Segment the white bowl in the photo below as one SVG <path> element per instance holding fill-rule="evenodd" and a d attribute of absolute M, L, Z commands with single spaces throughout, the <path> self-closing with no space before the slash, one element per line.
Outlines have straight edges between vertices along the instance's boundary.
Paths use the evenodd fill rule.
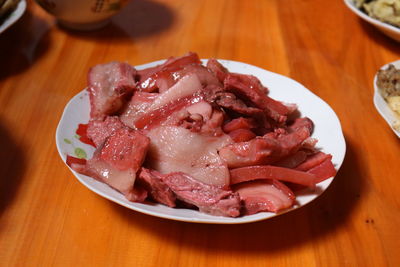
<path fill-rule="evenodd" d="M 344 2 L 348 8 L 362 19 L 368 22 L 380 30 L 386 35 L 390 37 L 395 40 L 400 42 L 400 28 L 394 26 L 376 19 L 369 16 L 356 7 L 353 1 L 351 0 L 344 0 Z"/>
<path fill-rule="evenodd" d="M 35 0 L 44 10 L 56 17 L 60 24 L 67 28 L 77 30 L 93 30 L 98 29 L 106 25 L 111 17 L 121 10 L 126 5 L 128 1 L 126 0 L 103 1 L 93 0 L 54 0 L 50 1 L 44 0 Z"/>

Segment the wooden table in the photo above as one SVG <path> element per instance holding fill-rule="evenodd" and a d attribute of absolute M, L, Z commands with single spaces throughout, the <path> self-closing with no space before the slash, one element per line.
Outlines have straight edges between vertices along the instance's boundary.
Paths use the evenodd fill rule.
<path fill-rule="evenodd" d="M 28 9 L 22 19 L 0 37 L 0 265 L 5 266 L 327 266 L 400 266 L 400 142 L 372 105 L 373 77 L 380 66 L 400 58 L 400 45 L 356 17 L 339 1 L 260 0 L 181 0 L 155 1 L 135 0 L 104 29 L 93 32 L 73 32 L 59 28 L 52 17 L 48 15 L 32 1 L 28 1 Z M 144 215 L 113 203 L 91 192 L 76 180 L 60 159 L 55 144 L 55 130 L 65 105 L 71 98 L 85 87 L 87 71 L 93 65 L 114 60 L 125 61 L 135 65 L 181 54 L 194 50 L 203 58 L 215 57 L 246 62 L 297 80 L 323 99 L 334 109 L 341 121 L 347 144 L 347 152 L 343 165 L 331 186 L 320 198 L 305 207 L 269 220 L 243 225 L 212 225 L 177 222 Z"/>

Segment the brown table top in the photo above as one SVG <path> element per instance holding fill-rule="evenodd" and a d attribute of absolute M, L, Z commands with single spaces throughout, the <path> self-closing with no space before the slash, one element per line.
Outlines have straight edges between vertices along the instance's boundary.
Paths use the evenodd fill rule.
<path fill-rule="evenodd" d="M 28 1 L 28 10 L 19 21 L 0 36 L 0 262 L 6 266 L 276 266 L 400 266 L 400 187 L 399 140 L 375 109 L 373 103 L 373 77 L 380 66 L 400 58 L 400 45 L 351 13 L 341 1 L 267 0 L 263 1 L 247 0 L 181 0 L 155 1 L 135 0 L 123 11 L 112 19 L 112 23 L 102 30 L 90 32 L 74 32 L 61 29 L 51 17 L 32 1 Z M 347 153 L 342 167 L 328 190 L 315 201 L 304 207 L 266 221 L 240 225 L 217 225 L 195 224 L 161 219 L 136 212 L 113 203 L 93 193 L 76 180 L 60 159 L 55 144 L 55 129 L 68 100 L 85 87 L 87 71 L 92 65 L 117 60 L 137 65 L 194 50 L 203 58 L 215 57 L 245 62 L 295 79 L 328 103 L 340 118 L 347 145 Z"/>

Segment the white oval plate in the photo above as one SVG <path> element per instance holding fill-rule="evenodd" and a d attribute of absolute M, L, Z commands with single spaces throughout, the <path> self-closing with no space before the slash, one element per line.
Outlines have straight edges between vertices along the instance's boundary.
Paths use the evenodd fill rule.
<path fill-rule="evenodd" d="M 394 128 L 393 127 L 394 122 L 399 119 L 395 114 L 390 108 L 379 92 L 379 90 L 377 84 L 377 75 L 375 75 L 374 80 L 374 95 L 373 100 L 375 107 L 379 113 L 385 120 L 397 136 L 400 137 L 400 131 L 398 131 Z M 391 63 L 385 65 L 380 69 L 387 69 L 387 68 L 389 64 L 393 64 L 397 69 L 400 69 L 400 60 L 398 60 Z"/>
<path fill-rule="evenodd" d="M 396 27 L 392 25 L 371 17 L 357 8 L 352 0 L 344 0 L 344 2 L 349 9 L 358 16 L 362 19 L 371 24 L 377 28 L 385 34 L 391 38 L 400 42 L 400 28 Z"/>
<path fill-rule="evenodd" d="M 219 61 L 232 72 L 251 74 L 259 78 L 263 84 L 269 88 L 271 97 L 282 101 L 298 104 L 301 115 L 311 118 L 315 124 L 313 136 L 319 140 L 318 145 L 323 151 L 333 155 L 333 163 L 338 171 L 344 159 L 346 147 L 339 120 L 335 113 L 325 102 L 294 80 L 245 63 L 226 60 Z M 248 223 L 267 219 L 303 206 L 318 197 L 322 192 L 326 190 L 332 181 L 333 177 L 319 183 L 315 191 L 303 192 L 297 197 L 297 204 L 290 209 L 278 214 L 267 212 L 263 212 L 248 216 L 233 218 L 214 216 L 187 209 L 175 209 L 159 204 L 148 203 L 144 204 L 131 202 L 125 199 L 123 195 L 104 184 L 84 175 L 79 174 L 71 170 L 78 180 L 92 191 L 104 197 L 121 205 L 139 212 L 163 218 L 189 222 L 204 223 L 229 224 Z M 87 123 L 89 119 L 90 106 L 87 92 L 84 90 L 71 99 L 64 111 L 56 132 L 56 142 L 59 153 L 65 163 L 67 153 L 74 156 L 74 150 L 82 147 L 86 152 L 89 159 L 92 155 L 94 148 L 80 142 L 74 135 L 79 123 Z M 163 62 L 162 60 L 135 67 L 141 69 L 154 66 Z"/>
<path fill-rule="evenodd" d="M 26 9 L 26 2 L 25 0 L 21 0 L 18 4 L 15 10 L 13 11 L 9 14 L 7 16 L 0 25 L 0 34 L 3 32 L 16 22 L 22 16 Z"/>

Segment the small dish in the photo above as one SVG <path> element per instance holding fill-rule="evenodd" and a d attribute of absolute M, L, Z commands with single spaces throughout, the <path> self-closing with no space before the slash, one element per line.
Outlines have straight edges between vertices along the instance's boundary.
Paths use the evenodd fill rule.
<path fill-rule="evenodd" d="M 6 16 L 0 25 L 0 34 L 4 32 L 6 30 L 22 17 L 26 9 L 26 0 L 21 0 L 18 4 L 16 8 L 16 9 Z"/>
<path fill-rule="evenodd" d="M 344 0 L 344 2 L 348 8 L 362 19 L 366 21 L 374 26 L 384 33 L 386 35 L 395 40 L 400 42 L 400 28 L 394 26 L 376 19 L 369 16 L 356 7 L 353 1 L 351 0 Z"/>
<path fill-rule="evenodd" d="M 315 129 L 312 136 L 318 139 L 318 148 L 333 155 L 332 161 L 338 171 L 343 161 L 346 147 L 339 120 L 334 111 L 322 100 L 297 82 L 284 76 L 244 63 L 226 60 L 219 60 L 229 71 L 255 75 L 270 91 L 269 96 L 282 101 L 297 104 L 302 116 L 307 116 L 315 122 Z M 174 209 L 160 204 L 146 203 L 146 204 L 130 202 L 121 194 L 108 186 L 94 179 L 71 170 L 77 179 L 84 185 L 96 193 L 106 198 L 130 209 L 150 215 L 173 220 L 200 223 L 231 224 L 248 223 L 268 219 L 283 213 L 288 212 L 303 206 L 315 199 L 329 187 L 334 177 L 328 179 L 318 184 L 315 190 L 306 190 L 297 196 L 297 204 L 290 209 L 278 214 L 267 212 L 263 212 L 248 216 L 233 218 L 214 216 L 187 209 Z M 56 142 L 59 153 L 64 163 L 67 154 L 72 155 L 79 153 L 91 158 L 95 148 L 80 142 L 75 135 L 75 131 L 79 123 L 88 123 L 90 108 L 88 93 L 84 90 L 72 98 L 65 109 L 56 132 Z M 148 68 L 162 63 L 162 60 L 135 67 L 139 69 Z"/>
<path fill-rule="evenodd" d="M 398 116 L 391 110 L 387 103 L 384 99 L 379 92 L 379 90 L 377 84 L 377 75 L 375 75 L 374 80 L 374 95 L 373 100 L 375 107 L 379 113 L 385 120 L 389 125 L 395 134 L 400 138 L 400 131 L 396 130 L 393 126 L 394 122 L 399 120 Z M 388 66 L 390 64 L 394 65 L 397 69 L 400 69 L 400 60 L 398 60 L 391 63 L 384 65 L 381 69 L 386 69 Z"/>

